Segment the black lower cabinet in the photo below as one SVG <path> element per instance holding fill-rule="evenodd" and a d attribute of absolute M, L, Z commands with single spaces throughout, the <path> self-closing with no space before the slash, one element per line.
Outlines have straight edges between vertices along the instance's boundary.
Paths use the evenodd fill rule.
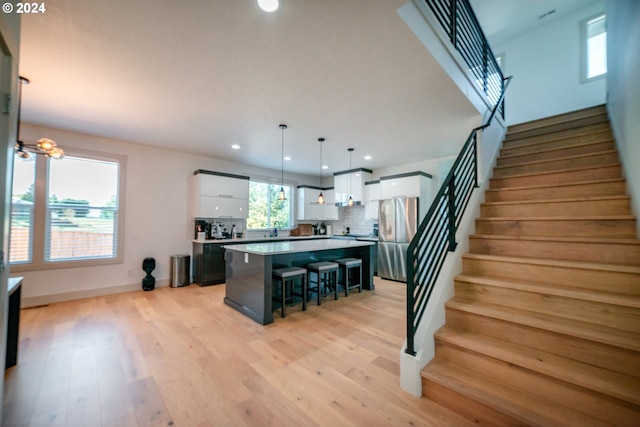
<path fill-rule="evenodd" d="M 224 249 L 222 244 L 214 243 L 193 243 L 193 255 L 194 259 L 193 270 L 193 282 L 203 286 L 225 283 L 225 270 Z"/>

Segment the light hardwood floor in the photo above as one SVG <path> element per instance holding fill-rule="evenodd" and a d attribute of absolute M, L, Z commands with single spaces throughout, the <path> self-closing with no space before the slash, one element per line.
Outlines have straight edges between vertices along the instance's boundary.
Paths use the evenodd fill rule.
<path fill-rule="evenodd" d="M 472 424 L 429 400 L 413 397 L 399 388 L 399 352 L 404 338 L 405 316 L 405 285 L 376 278 L 376 290 L 350 293 L 349 297 L 325 302 L 319 307 L 311 303 L 305 313 L 297 306 L 290 309 L 284 320 L 276 312 L 274 324 L 263 327 L 223 304 L 225 285 L 207 287 L 159 288 L 151 292 L 142 291 L 88 299 L 23 310 L 21 314 L 19 364 L 5 373 L 3 426 L 367 426 L 463 426 Z"/>

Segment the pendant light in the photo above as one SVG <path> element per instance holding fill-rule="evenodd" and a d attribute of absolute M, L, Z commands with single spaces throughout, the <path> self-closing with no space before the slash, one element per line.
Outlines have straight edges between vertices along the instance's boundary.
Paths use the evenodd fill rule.
<path fill-rule="evenodd" d="M 278 200 L 282 201 L 286 201 L 286 197 L 284 189 L 284 181 L 283 177 L 284 163 L 284 131 L 287 127 L 287 125 L 285 124 L 280 124 L 279 126 L 281 130 L 282 134 L 281 145 L 281 188 L 279 192 L 278 199 Z"/>
<path fill-rule="evenodd" d="M 325 138 L 317 138 L 320 143 L 320 187 L 322 188 L 323 181 L 322 180 L 322 144 L 325 140 Z M 324 205 L 325 203 L 324 197 L 321 189 L 318 197 L 317 204 Z"/>
<path fill-rule="evenodd" d="M 349 207 L 353 206 L 354 202 L 353 200 L 351 190 L 352 192 L 351 183 L 351 176 L 352 162 L 351 164 L 352 157 L 352 153 L 354 150 L 354 148 L 348 148 L 349 154 L 349 189 L 350 193 L 348 201 L 348 205 Z"/>

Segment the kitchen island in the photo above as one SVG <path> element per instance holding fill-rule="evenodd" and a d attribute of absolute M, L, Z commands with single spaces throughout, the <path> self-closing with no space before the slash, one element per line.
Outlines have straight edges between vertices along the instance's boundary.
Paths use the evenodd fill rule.
<path fill-rule="evenodd" d="M 374 266 L 372 261 L 375 243 L 366 241 L 325 239 L 319 240 L 291 241 L 225 245 L 226 289 L 225 303 L 259 323 L 265 325 L 273 322 L 272 305 L 272 269 L 290 266 L 303 267 L 310 262 L 331 261 L 339 258 L 350 257 L 362 259 L 362 270 L 363 289 L 374 290 L 373 274 Z"/>

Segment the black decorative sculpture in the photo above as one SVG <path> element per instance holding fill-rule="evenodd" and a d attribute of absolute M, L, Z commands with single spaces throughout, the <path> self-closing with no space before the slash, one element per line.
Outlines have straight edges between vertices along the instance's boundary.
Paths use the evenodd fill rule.
<path fill-rule="evenodd" d="M 146 276 L 142 279 L 142 287 L 144 291 L 152 291 L 155 287 L 155 278 L 150 273 L 155 269 L 156 265 L 154 258 L 144 258 L 142 265 L 142 269 L 146 272 Z"/>

